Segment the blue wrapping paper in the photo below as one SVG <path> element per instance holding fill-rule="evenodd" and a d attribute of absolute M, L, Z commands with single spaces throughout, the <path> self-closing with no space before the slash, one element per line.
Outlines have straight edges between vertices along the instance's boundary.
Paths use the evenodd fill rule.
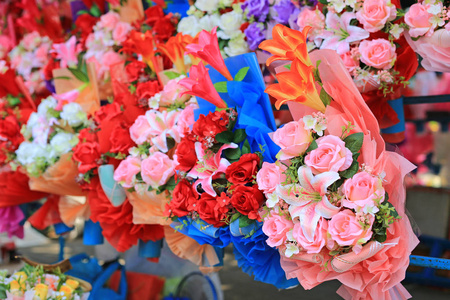
<path fill-rule="evenodd" d="M 388 103 L 391 107 L 397 114 L 399 121 L 398 123 L 392 126 L 387 128 L 381 129 L 381 132 L 385 134 L 392 134 L 399 133 L 405 131 L 405 120 L 403 104 L 403 97 L 400 97 L 400 98 L 388 101 Z"/>
<path fill-rule="evenodd" d="M 55 233 L 58 235 L 61 235 L 69 232 L 75 228 L 73 227 L 69 227 L 63 223 L 62 222 L 60 223 L 54 224 Z"/>
<path fill-rule="evenodd" d="M 239 227 L 239 219 L 237 219 L 231 223 L 230 224 L 229 226 L 230 232 L 232 236 L 245 236 L 249 235 L 252 231 L 256 231 L 261 225 L 262 227 L 262 223 L 259 223 L 255 222 L 245 227 Z"/>
<path fill-rule="evenodd" d="M 243 236 L 231 236 L 231 240 L 233 244 L 233 251 L 239 267 L 246 273 L 252 276 L 253 274 L 255 280 L 274 285 L 275 286 L 280 289 L 284 289 L 293 287 L 299 284 L 298 279 L 293 279 L 287 280 L 284 271 L 281 267 L 280 262 L 280 256 L 278 250 L 272 248 L 266 244 L 267 236 L 262 231 L 261 226 L 251 237 L 247 238 Z"/>
<path fill-rule="evenodd" d="M 176 14 L 176 13 L 180 14 L 181 18 L 187 17 L 187 11 L 189 10 L 190 6 L 189 1 L 187 0 L 173 0 L 165 2 L 167 6 L 164 10 L 165 15 L 166 14 L 171 13 Z"/>
<path fill-rule="evenodd" d="M 95 223 L 91 220 L 87 220 L 85 223 L 83 238 L 83 243 L 86 245 L 98 245 L 103 244 L 104 240 L 102 233 L 102 229 L 100 226 L 99 222 Z"/>
<path fill-rule="evenodd" d="M 155 258 L 160 257 L 161 253 L 161 249 L 163 244 L 163 240 L 161 239 L 162 240 L 144 242 L 143 240 L 139 240 L 138 247 L 138 251 L 139 257 L 146 258 Z"/>
<path fill-rule="evenodd" d="M 265 85 L 255 53 L 248 53 L 225 59 L 225 63 L 231 74 L 235 76 L 241 68 L 249 67 L 248 72 L 243 81 L 227 81 L 227 93 L 220 93 L 221 98 L 226 102 L 229 107 L 237 109 L 238 117 L 235 129 L 245 129 L 252 152 L 260 151 L 260 146 L 263 146 L 265 150 L 263 154 L 265 161 L 271 162 L 275 162 L 275 157 L 280 149 L 270 138 L 268 134 L 276 130 L 275 120 L 273 114 L 272 107 L 268 95 L 264 93 Z M 206 115 L 210 112 L 215 111 L 216 107 L 202 98 L 196 97 L 200 108 L 194 111 L 196 121 L 201 113 Z M 209 74 L 213 83 L 221 82 L 226 80 L 220 73 L 208 65 Z"/>
<path fill-rule="evenodd" d="M 227 246 L 230 242 L 230 233 L 228 227 L 223 228 L 217 228 L 210 225 L 203 221 L 194 221 L 188 217 L 178 218 L 180 222 L 172 222 L 170 226 L 175 229 L 184 234 L 195 240 L 202 245 L 207 244 L 218 247 L 222 248 Z M 183 224 L 182 228 L 175 228 Z"/>

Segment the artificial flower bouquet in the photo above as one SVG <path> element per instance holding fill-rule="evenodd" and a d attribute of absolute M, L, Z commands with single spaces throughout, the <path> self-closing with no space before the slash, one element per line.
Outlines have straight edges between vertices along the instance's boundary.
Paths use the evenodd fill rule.
<path fill-rule="evenodd" d="M 408 265 L 408 257 L 418 240 L 414 235 L 404 210 L 405 194 L 403 178 L 414 166 L 396 153 L 386 151 L 377 123 L 346 71 L 344 64 L 336 53 L 322 49 L 308 56 L 306 39 L 293 51 L 280 47 L 272 47 L 273 59 L 291 59 L 290 69 L 277 74 L 279 83 L 269 86 L 266 91 L 277 99 L 277 104 L 288 102 L 294 120 L 276 131 L 271 138 L 281 148 L 275 163 L 263 166 L 257 178 L 260 182 L 259 186 L 268 198 L 263 215 L 264 220 L 263 231 L 268 236 L 267 243 L 280 251 L 282 266 L 288 278 L 297 278 L 304 288 L 309 289 L 327 280 L 338 279 L 343 285 L 338 292 L 344 299 L 406 299 L 411 296 L 400 284 Z M 294 81 L 303 83 L 297 86 L 289 84 Z M 390 264 L 388 271 L 381 264 Z"/>
<path fill-rule="evenodd" d="M 287 281 L 280 266 L 278 253 L 265 243 L 266 236 L 262 232 L 259 211 L 265 200 L 264 194 L 259 191 L 256 179 L 257 173 L 264 161 L 273 161 L 279 149 L 270 139 L 268 134 L 276 128 L 268 96 L 262 92 L 265 87 L 255 54 L 246 54 L 228 58 L 224 61 L 221 56 L 215 29 L 210 32 L 201 31 L 197 43 L 186 46 L 188 54 L 203 60 L 198 64 L 191 67 L 188 78 L 183 79 L 178 82 L 187 89 L 186 93 L 196 96 L 199 108 L 194 110 L 195 122 L 186 130 L 175 151 L 177 182 L 170 201 L 167 206 L 166 214 L 175 222 L 170 226 L 201 244 L 214 246 L 215 256 L 205 251 L 206 259 L 199 261 L 203 266 L 220 267 L 216 258 L 220 261 L 223 254 L 223 248 L 232 241 L 236 258 L 240 267 L 257 280 L 272 284 L 280 288 L 290 287 L 297 284 L 296 279 Z M 210 64 L 206 68 L 203 62 Z"/>
<path fill-rule="evenodd" d="M 244 12 L 241 7 L 243 0 L 236 1 L 218 0 L 197 0 L 187 11 L 188 16 L 181 19 L 177 27 L 177 31 L 195 38 L 202 30 L 211 31 L 214 27 L 218 27 L 217 32 L 220 48 L 224 57 L 230 57 L 249 52 L 249 46 L 244 33 L 245 28 L 248 24 L 246 22 Z"/>
<path fill-rule="evenodd" d="M 449 72 L 450 44 L 450 38 L 449 29 L 450 29 L 448 13 L 448 1 L 434 0 L 426 0 L 424 1 L 419 1 L 411 6 L 406 13 L 404 19 L 407 26 L 407 31 L 406 38 L 411 47 L 422 57 L 421 64 L 427 71 Z"/>
<path fill-rule="evenodd" d="M 47 271 L 41 266 L 34 267 L 30 265 L 26 264 L 20 271 L 16 272 L 10 276 L 7 275 L 7 271 L 0 271 L 0 298 L 8 300 L 30 300 L 34 299 L 47 300 L 57 300 L 61 299 L 74 300 L 79 300 L 88 299 L 91 288 L 90 284 L 86 282 L 61 273 L 57 268 L 51 273 Z"/>
<path fill-rule="evenodd" d="M 78 135 L 81 130 L 90 126 L 90 122 L 86 113 L 78 103 L 73 102 L 78 92 L 72 91 L 68 93 L 48 97 L 42 101 L 37 110 L 31 114 L 27 124 L 23 127 L 22 132 L 25 139 L 16 151 L 16 159 L 18 164 L 25 169 L 30 178 L 30 187 L 34 190 L 55 193 L 63 195 L 83 195 L 76 183 L 75 178 L 77 173 L 77 169 L 71 158 L 72 150 L 78 143 Z"/>
<path fill-rule="evenodd" d="M 405 25 L 402 21 L 403 12 L 400 6 L 400 1 L 382 0 L 369 0 L 367 1 L 319 1 L 323 4 L 304 7 L 298 15 L 297 22 L 300 30 L 304 30 L 307 26 L 311 27 L 308 36 L 308 52 L 317 49 L 328 49 L 335 50 L 341 57 L 353 80 L 379 122 L 381 128 L 387 128 L 400 122 L 401 118 L 388 101 L 400 98 L 404 87 L 408 84 L 408 80 L 413 76 L 418 66 L 417 57 L 403 35 Z M 277 34 L 293 36 L 286 30 Z"/>

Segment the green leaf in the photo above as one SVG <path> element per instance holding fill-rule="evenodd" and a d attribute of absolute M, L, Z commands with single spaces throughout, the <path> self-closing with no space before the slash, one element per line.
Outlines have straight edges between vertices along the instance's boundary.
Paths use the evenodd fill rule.
<path fill-rule="evenodd" d="M 284 67 L 289 70 L 291 69 L 291 64 L 287 64 L 289 65 L 285 65 Z"/>
<path fill-rule="evenodd" d="M 325 106 L 327 106 L 331 103 L 332 97 L 327 93 L 323 87 L 322 88 L 320 92 L 320 95 L 319 96 Z"/>
<path fill-rule="evenodd" d="M 0 284 L 0 299 L 5 299 L 7 298 L 6 291 L 8 290 L 6 285 L 2 284 Z"/>
<path fill-rule="evenodd" d="M 362 132 L 358 132 L 350 135 L 344 139 L 345 145 L 352 153 L 358 153 L 361 148 L 363 143 L 364 135 Z"/>
<path fill-rule="evenodd" d="M 224 152 L 227 159 L 232 160 L 238 160 L 241 156 L 241 150 L 238 148 L 233 148 L 235 149 L 230 148 L 229 149 L 225 149 Z"/>
<path fill-rule="evenodd" d="M 308 153 L 312 151 L 313 150 L 317 149 L 318 147 L 316 140 L 313 140 L 308 148 L 307 147 L 306 153 Z"/>
<path fill-rule="evenodd" d="M 78 17 L 79 16 L 83 14 L 89 14 L 89 11 L 85 10 L 81 10 L 77 12 Z"/>
<path fill-rule="evenodd" d="M 66 80 L 70 80 L 71 78 L 67 76 L 60 76 L 52 78 L 55 80 L 57 79 Z"/>
<path fill-rule="evenodd" d="M 248 226 L 252 224 L 255 221 L 250 219 L 247 216 L 243 215 L 240 217 L 239 218 L 239 228 L 243 228 Z"/>
<path fill-rule="evenodd" d="M 318 1 L 322 4 L 327 4 L 328 2 L 328 0 L 320 0 Z"/>
<path fill-rule="evenodd" d="M 95 17 L 99 17 L 103 14 L 102 13 L 97 5 L 94 3 L 91 8 L 90 11 L 91 14 Z"/>
<path fill-rule="evenodd" d="M 231 216 L 230 223 L 234 222 L 236 220 L 241 216 L 243 215 L 238 212 L 236 213 Z"/>
<path fill-rule="evenodd" d="M 164 75 L 166 75 L 170 81 L 171 80 L 177 78 L 181 75 L 180 74 L 176 72 L 172 71 L 164 71 Z"/>
<path fill-rule="evenodd" d="M 214 86 L 217 92 L 220 93 L 227 93 L 227 81 L 221 81 L 223 82 L 218 82 L 214 84 Z"/>
<path fill-rule="evenodd" d="M 386 233 L 385 231 L 384 234 L 379 232 L 375 235 L 375 238 L 374 236 L 375 241 L 377 241 L 381 243 L 385 242 L 387 238 Z"/>
<path fill-rule="evenodd" d="M 89 79 L 87 75 L 81 71 L 77 69 L 72 68 L 68 68 L 69 71 L 79 80 L 85 83 L 88 83 L 89 81 Z"/>
<path fill-rule="evenodd" d="M 234 79 L 236 81 L 242 81 L 245 77 L 247 74 L 249 70 L 249 67 L 245 67 L 241 68 L 235 76 Z"/>
<path fill-rule="evenodd" d="M 344 178 L 351 178 L 358 172 L 359 168 L 359 163 L 355 160 L 354 160 L 350 167 L 347 169 L 341 172 L 339 172 L 339 175 Z"/>
<path fill-rule="evenodd" d="M 237 129 L 236 131 L 235 129 L 233 141 L 234 143 L 238 144 L 245 140 L 247 136 L 245 132 L 245 129 Z"/>
<path fill-rule="evenodd" d="M 248 140 L 245 140 L 243 145 L 242 148 L 242 154 L 246 154 L 251 153 L 251 147 Z"/>
<path fill-rule="evenodd" d="M 215 138 L 217 142 L 225 144 L 229 144 L 233 142 L 234 136 L 233 132 L 229 131 L 224 131 L 218 134 L 217 134 Z"/>

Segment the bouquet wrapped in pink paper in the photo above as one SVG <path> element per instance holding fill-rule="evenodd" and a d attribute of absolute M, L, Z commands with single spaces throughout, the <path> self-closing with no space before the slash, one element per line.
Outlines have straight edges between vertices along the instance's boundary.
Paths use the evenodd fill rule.
<path fill-rule="evenodd" d="M 415 167 L 398 154 L 386 151 L 376 119 L 365 103 L 339 57 L 334 51 L 320 50 L 308 55 L 306 42 L 298 44 L 295 51 L 287 52 L 281 48 L 272 48 L 271 53 L 281 56 L 289 56 L 292 61 L 289 69 L 277 74 L 279 83 L 268 87 L 265 91 L 276 98 L 279 104 L 288 102 L 294 120 L 275 132 L 271 138 L 281 148 L 275 163 L 266 163 L 257 175 L 258 185 L 268 198 L 263 214 L 264 220 L 263 231 L 268 237 L 267 242 L 270 246 L 278 248 L 281 256 L 281 264 L 288 278 L 297 278 L 304 288 L 310 289 L 327 280 L 338 279 L 343 285 L 337 293 L 346 299 L 406 299 L 411 296 L 400 283 L 404 278 L 409 255 L 418 241 L 405 214 L 405 191 L 402 178 Z"/>
<path fill-rule="evenodd" d="M 425 69 L 429 71 L 446 72 L 450 71 L 450 27 L 448 13 L 448 7 L 440 0 L 429 0 L 425 1 L 419 1 L 411 6 L 405 15 L 405 22 L 408 27 L 406 38 L 408 42 L 415 52 L 419 54 L 422 58 L 421 64 Z"/>

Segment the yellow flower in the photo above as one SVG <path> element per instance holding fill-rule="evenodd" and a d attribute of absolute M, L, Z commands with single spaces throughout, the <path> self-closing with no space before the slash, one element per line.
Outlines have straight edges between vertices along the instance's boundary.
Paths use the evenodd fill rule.
<path fill-rule="evenodd" d="M 71 279 L 69 279 L 66 281 L 66 285 L 67 285 L 73 289 L 74 290 L 79 286 L 79 282 L 75 280 Z"/>
<path fill-rule="evenodd" d="M 26 289 L 26 285 L 24 281 L 18 282 L 20 281 L 14 280 L 10 282 L 10 287 L 11 291 L 17 291 L 22 290 L 22 291 Z"/>
<path fill-rule="evenodd" d="M 35 296 L 42 300 L 45 300 L 47 297 L 48 290 L 48 286 L 44 284 L 40 283 L 35 286 Z"/>
<path fill-rule="evenodd" d="M 64 285 L 60 288 L 59 292 L 61 293 L 61 296 L 57 298 L 59 299 L 63 299 L 61 298 L 66 297 L 66 299 L 71 299 L 73 291 L 73 290 L 70 286 L 66 285 Z"/>

